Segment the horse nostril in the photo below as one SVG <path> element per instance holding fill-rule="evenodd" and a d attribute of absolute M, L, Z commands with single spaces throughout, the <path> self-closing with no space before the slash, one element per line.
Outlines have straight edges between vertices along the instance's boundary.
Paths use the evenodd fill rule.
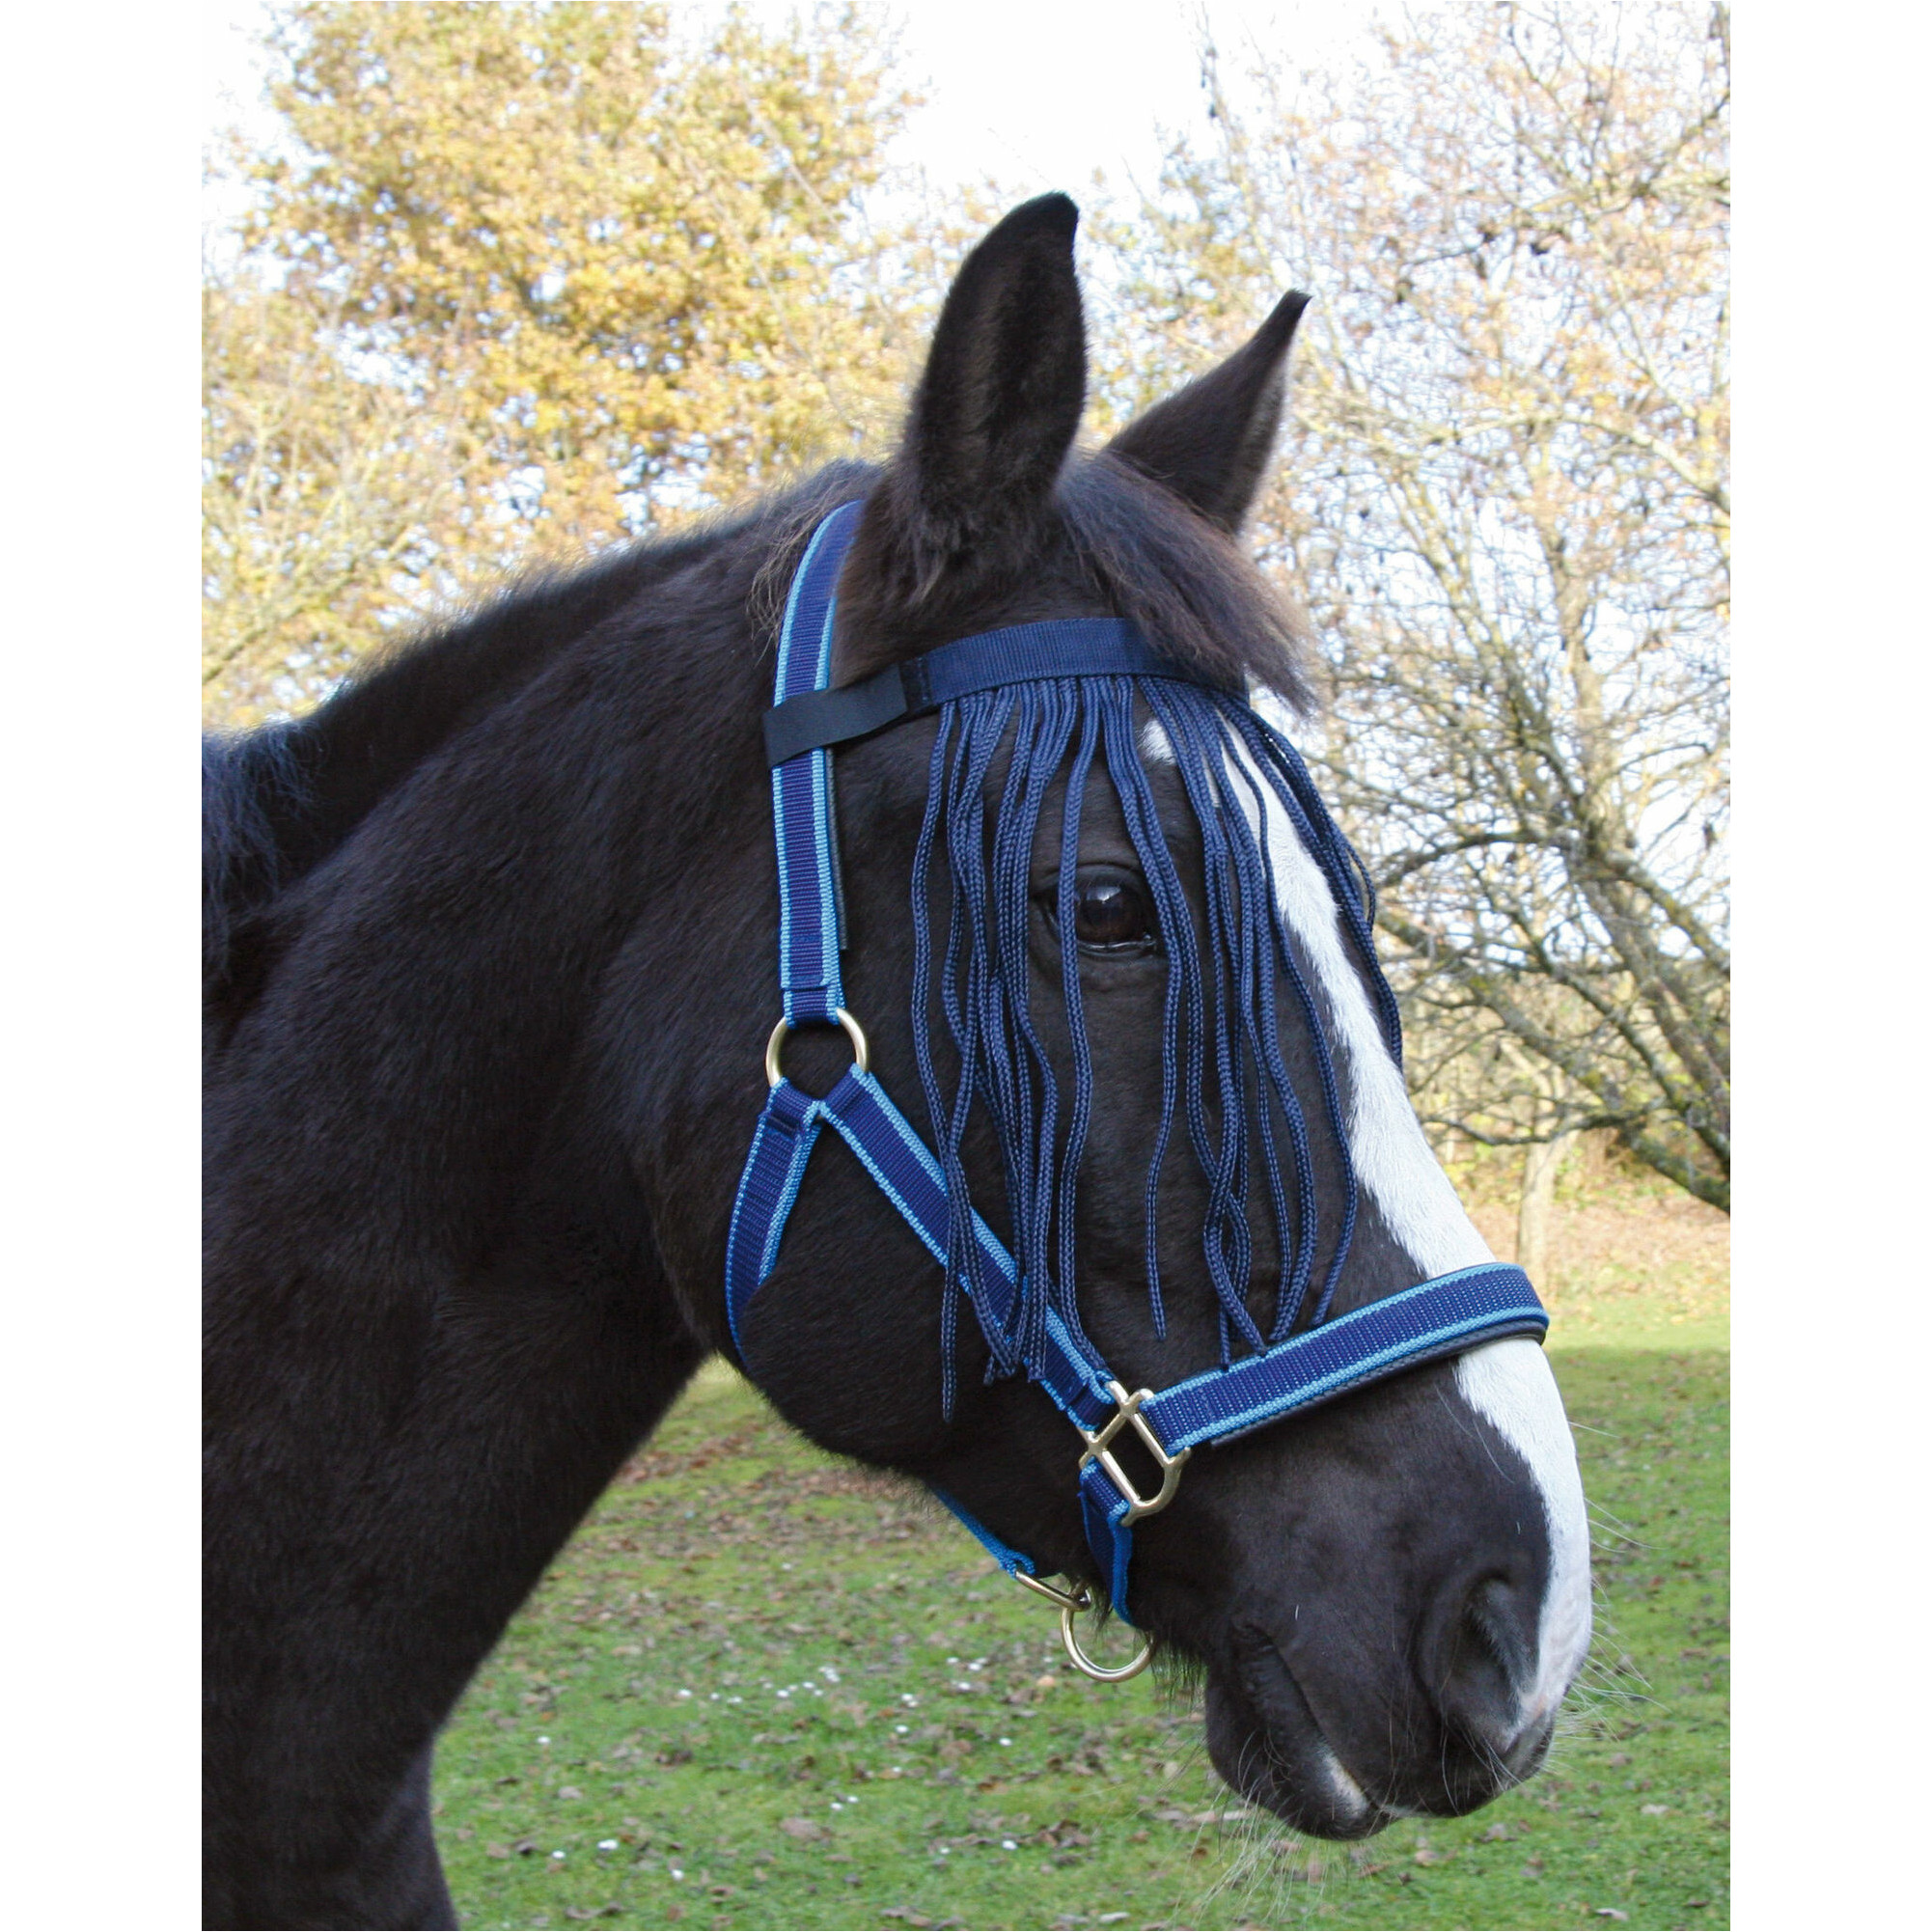
<path fill-rule="evenodd" d="M 1538 1592 L 1502 1577 L 1489 1576 L 1463 1590 L 1460 1603 L 1446 1604 L 1436 1697 L 1445 1721 L 1498 1770 L 1520 1777 L 1538 1753 L 1541 1733 L 1547 1730 L 1527 1709 L 1537 1675 Z"/>

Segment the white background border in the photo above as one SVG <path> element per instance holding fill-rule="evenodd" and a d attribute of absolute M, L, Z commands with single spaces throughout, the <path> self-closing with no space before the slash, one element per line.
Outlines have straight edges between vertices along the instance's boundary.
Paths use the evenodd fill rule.
<path fill-rule="evenodd" d="M 6 1388 L 14 1919 L 196 1924 L 195 782 L 197 193 L 207 17 L 186 7 L 108 7 L 17 15 L 7 60 L 9 550 L 5 776 L 9 843 Z M 1757 6 L 1740 21 L 1740 543 L 1738 756 L 1739 1074 L 1736 1923 L 1748 1928 L 1905 1919 L 1924 1899 L 1912 1835 L 1925 1780 L 1925 1129 L 1927 556 L 1926 14 L 1920 8 L 1817 12 Z"/>

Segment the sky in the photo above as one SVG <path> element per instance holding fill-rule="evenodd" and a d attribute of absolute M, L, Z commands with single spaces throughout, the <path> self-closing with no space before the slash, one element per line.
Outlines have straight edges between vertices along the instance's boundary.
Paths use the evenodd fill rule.
<path fill-rule="evenodd" d="M 1156 181 L 1162 129 L 1206 128 L 1197 24 L 1204 17 L 1230 69 L 1249 43 L 1304 60 L 1361 28 L 1371 9 L 1359 0 L 927 0 L 899 10 L 907 69 L 928 100 L 909 127 L 903 154 L 941 180 L 993 176 L 1022 191 L 1061 188 L 1078 196 L 1098 167 L 1118 188 Z"/>
<path fill-rule="evenodd" d="M 1156 182 L 1162 129 L 1201 131 L 1206 124 L 1198 43 L 1203 20 L 1221 49 L 1224 73 L 1238 68 L 1251 45 L 1301 64 L 1360 35 L 1376 11 L 1372 0 L 899 0 L 887 11 L 898 26 L 906 79 L 927 101 L 912 118 L 896 158 L 925 170 L 936 186 L 993 179 L 1020 194 L 1062 188 L 1079 199 L 1099 168 L 1117 192 Z M 246 113 L 258 91 L 245 36 L 262 21 L 262 7 L 230 1 L 205 13 L 205 108 L 209 126 Z M 789 0 L 750 0 L 749 13 L 774 24 L 795 11 Z M 675 14 L 700 17 L 720 12 L 719 0 L 671 0 Z"/>

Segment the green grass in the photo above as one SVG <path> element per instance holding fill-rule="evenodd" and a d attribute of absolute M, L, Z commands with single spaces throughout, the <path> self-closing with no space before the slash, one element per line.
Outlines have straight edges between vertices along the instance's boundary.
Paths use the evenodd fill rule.
<path fill-rule="evenodd" d="M 835 1462 L 799 1442 L 735 1376 L 708 1369 L 601 1504 L 506 1636 L 444 1738 L 437 1766 L 439 1835 L 461 1918 L 468 1926 L 632 1927 L 1321 1925 L 1366 1927 L 1709 1926 L 1726 1922 L 1725 1357 L 1681 1348 L 1636 1345 L 1557 1351 L 1597 1523 L 1598 1637 L 1592 1662 L 1544 1775 L 1467 1820 L 1403 1823 L 1353 1849 L 1299 1841 L 1236 1803 L 1206 1765 L 1197 1709 L 1153 1675 L 1112 1688 L 1078 1677 L 1062 1661 L 1051 1613 L 1007 1584 L 951 1520 L 897 1485 Z"/>

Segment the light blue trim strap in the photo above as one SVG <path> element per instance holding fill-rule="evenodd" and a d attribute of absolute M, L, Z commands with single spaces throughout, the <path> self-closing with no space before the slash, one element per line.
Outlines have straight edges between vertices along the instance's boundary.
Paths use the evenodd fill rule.
<path fill-rule="evenodd" d="M 1128 1581 L 1133 1546 L 1133 1530 L 1126 1520 L 1129 1505 L 1097 1461 L 1087 1463 L 1080 1472 L 1078 1490 L 1084 1531 L 1104 1581 L 1114 1614 L 1124 1625 L 1133 1623 L 1127 1609 Z"/>
<path fill-rule="evenodd" d="M 740 1366 L 746 1366 L 740 1325 L 744 1310 L 773 1265 L 780 1241 L 819 1128 L 820 1104 L 785 1080 L 767 1093 L 735 1198 L 728 1237 L 726 1275 L 728 1322 Z"/>
<path fill-rule="evenodd" d="M 774 768 L 771 779 L 780 885 L 780 977 L 786 1017 L 794 1024 L 829 1021 L 843 1004 L 830 753 L 814 748 Z M 842 506 L 820 522 L 793 577 L 780 637 L 775 683 L 775 703 L 824 688 L 829 681 L 837 613 L 836 590 L 839 573 L 856 528 L 862 505 L 856 501 Z"/>
<path fill-rule="evenodd" d="M 1263 1354 L 1188 1379 L 1153 1395 L 1140 1411 L 1171 1455 L 1202 1443 L 1223 1444 L 1287 1414 L 1410 1366 L 1514 1334 L 1541 1339 L 1549 1319 L 1524 1271 L 1508 1264 L 1489 1263 L 1441 1276 L 1310 1329 Z"/>
<path fill-rule="evenodd" d="M 872 1075 L 851 1067 L 822 1104 L 825 1116 L 941 1265 L 947 1259 L 950 1207 L 942 1170 L 921 1137 Z M 1040 1382 L 1063 1413 L 1083 1428 L 1093 1429 L 1114 1410 L 1103 1370 L 1080 1349 L 1057 1313 L 1047 1316 L 1047 1372 Z M 976 1312 L 990 1336 L 1007 1322 L 1012 1306 L 1016 1270 L 1013 1256 L 976 1211 L 971 1228 L 983 1263 Z"/>
<path fill-rule="evenodd" d="M 1018 1573 L 1033 1576 L 1035 1572 L 1032 1560 L 1020 1551 L 1007 1544 L 976 1518 L 951 1494 L 928 1483 L 929 1491 L 964 1525 L 1008 1576 Z"/>

